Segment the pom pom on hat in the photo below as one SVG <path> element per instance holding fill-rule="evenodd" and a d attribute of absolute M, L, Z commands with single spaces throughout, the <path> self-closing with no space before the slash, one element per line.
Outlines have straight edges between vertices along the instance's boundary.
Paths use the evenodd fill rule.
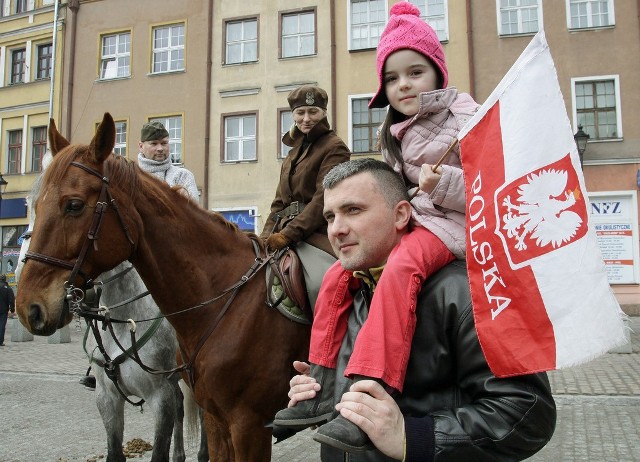
<path fill-rule="evenodd" d="M 384 65 L 387 59 L 393 52 L 403 49 L 411 49 L 427 57 L 436 67 L 440 72 L 442 79 L 442 87 L 446 89 L 448 82 L 448 73 L 442 46 L 433 28 L 420 18 L 420 10 L 414 5 L 407 1 L 402 1 L 393 5 L 390 11 L 390 18 L 381 36 L 377 49 L 377 71 L 379 79 L 378 91 L 369 104 L 369 108 L 384 107 L 389 104 L 385 94 L 383 78 Z"/>

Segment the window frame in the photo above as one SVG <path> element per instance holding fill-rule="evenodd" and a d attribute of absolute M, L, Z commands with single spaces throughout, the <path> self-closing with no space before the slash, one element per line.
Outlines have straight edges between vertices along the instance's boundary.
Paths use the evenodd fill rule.
<path fill-rule="evenodd" d="M 53 44 L 50 42 L 46 43 L 40 44 L 36 46 L 36 80 L 49 80 L 51 77 L 51 72 L 53 60 Z M 49 48 L 49 53 L 44 55 L 42 51 L 46 48 Z M 43 62 L 48 64 L 45 67 L 42 66 Z"/>
<path fill-rule="evenodd" d="M 186 23 L 184 21 L 152 26 L 151 31 L 151 74 L 161 74 L 175 72 L 180 72 L 185 70 L 186 46 Z M 168 30 L 168 45 L 165 47 L 156 47 L 156 32 L 161 30 Z M 159 53 L 167 53 L 166 70 L 156 70 L 157 63 L 156 58 Z M 176 45 L 172 44 L 173 35 L 172 34 L 173 28 L 182 27 L 182 43 Z M 172 53 L 181 51 L 181 58 L 177 60 L 172 60 Z M 173 62 L 181 63 L 181 67 L 172 68 Z"/>
<path fill-rule="evenodd" d="M 25 13 L 25 12 L 29 11 L 28 6 L 29 8 L 28 0 L 15 0 L 14 3 L 14 8 L 15 14 Z"/>
<path fill-rule="evenodd" d="M 384 121 L 384 116 L 381 122 L 377 123 L 372 120 L 371 116 L 374 110 L 379 111 L 384 111 L 384 115 L 386 116 L 387 108 L 368 108 L 368 102 L 376 95 L 372 93 L 364 94 L 348 95 L 348 142 L 349 148 L 353 155 L 363 155 L 378 154 L 380 153 L 376 146 L 378 139 L 378 135 L 377 131 Z M 353 105 L 357 101 L 367 101 L 367 112 L 369 115 L 369 124 L 359 124 L 359 126 L 366 127 L 370 127 L 370 130 L 376 130 L 375 134 L 371 132 L 369 151 L 356 151 L 354 145 L 356 141 L 355 138 L 355 130 Z"/>
<path fill-rule="evenodd" d="M 571 83 L 572 113 L 574 126 L 576 132 L 578 124 L 583 126 L 584 131 L 588 133 L 588 127 L 579 122 L 579 114 L 585 111 L 578 112 L 577 105 L 576 84 L 590 83 L 605 82 L 612 81 L 614 86 L 615 95 L 616 127 L 616 137 L 605 138 L 597 137 L 593 132 L 589 133 L 590 137 L 589 142 L 602 142 L 619 141 L 623 139 L 622 109 L 621 100 L 619 75 L 604 75 L 600 76 L 592 76 L 572 78 Z"/>
<path fill-rule="evenodd" d="M 259 141 L 259 110 L 250 111 L 234 112 L 221 114 L 221 140 L 220 161 L 224 164 L 231 164 L 257 162 L 259 157 L 258 155 Z M 245 158 L 240 148 L 238 152 L 238 159 L 229 160 L 227 154 L 227 149 L 228 139 L 226 134 L 227 132 L 227 121 L 232 118 L 241 118 L 254 117 L 255 123 L 255 133 L 253 139 L 255 147 L 255 158 Z M 239 134 L 237 138 L 242 148 L 244 146 L 243 141 L 252 139 L 251 137 L 243 136 L 243 134 Z M 238 125 L 242 127 L 243 123 Z"/>
<path fill-rule="evenodd" d="M 318 48 L 317 45 L 318 38 L 317 27 L 317 12 L 316 8 L 308 8 L 310 9 L 281 11 L 279 15 L 279 59 L 291 59 L 308 57 L 317 55 Z M 286 38 L 297 37 L 298 51 L 302 48 L 300 44 L 303 37 L 312 35 L 313 39 L 313 52 L 306 54 L 299 53 L 286 56 L 284 55 L 285 49 L 284 42 L 285 38 L 284 33 L 284 28 L 285 18 L 296 16 L 298 19 L 298 29 L 296 33 L 288 35 Z M 313 15 L 313 29 L 312 34 L 300 32 L 299 28 L 300 22 L 300 16 L 311 14 Z"/>
<path fill-rule="evenodd" d="M 11 61 L 10 68 L 9 81 L 10 85 L 25 83 L 26 79 L 27 47 L 22 47 L 18 48 L 12 49 L 10 51 Z M 22 58 L 16 62 L 16 53 L 22 53 Z M 16 65 L 20 68 L 19 72 L 16 72 Z"/>
<path fill-rule="evenodd" d="M 7 155 L 6 174 L 20 174 L 21 172 L 22 155 L 24 136 L 23 129 L 16 129 L 14 130 L 8 130 L 7 133 L 8 144 Z M 11 136 L 19 134 L 19 140 L 13 140 Z"/>
<path fill-rule="evenodd" d="M 119 31 L 106 33 L 100 35 L 100 52 L 99 75 L 99 80 L 111 80 L 127 78 L 131 77 L 131 69 L 132 61 L 131 56 L 132 34 L 131 30 L 123 30 Z M 110 38 L 111 37 L 116 37 L 115 49 L 114 53 L 105 54 L 105 39 Z M 120 42 L 122 36 L 128 36 L 128 50 L 125 52 L 119 52 Z M 105 67 L 109 62 L 115 62 L 116 66 L 115 69 L 117 75 L 111 76 L 106 75 L 110 72 L 109 66 Z M 119 71 L 121 67 L 127 70 L 126 74 L 120 75 Z M 120 59 L 124 59 L 126 62 L 126 66 L 120 66 Z"/>
<path fill-rule="evenodd" d="M 608 10 L 609 24 L 605 25 L 595 26 L 592 24 L 593 18 L 593 14 L 588 12 L 587 15 L 588 26 L 574 26 L 572 23 L 573 18 L 572 16 L 571 7 L 576 1 L 587 5 L 587 9 L 591 10 L 592 4 L 601 0 L 565 0 L 566 10 L 567 26 L 568 30 L 576 31 L 594 29 L 609 28 L 615 26 L 615 4 L 614 0 L 606 0 Z"/>
<path fill-rule="evenodd" d="M 47 150 L 47 125 L 43 126 L 35 126 L 31 127 L 31 145 L 30 168 L 30 173 L 37 173 L 42 172 L 42 163 Z M 42 135 L 40 138 L 35 137 L 37 132 Z"/>
<path fill-rule="evenodd" d="M 442 0 L 444 12 L 442 16 L 442 20 L 444 24 L 444 29 L 442 29 L 442 33 L 440 34 L 438 29 L 434 28 L 432 22 L 428 19 L 437 16 L 439 20 L 440 15 L 430 15 L 428 9 L 428 4 L 429 0 L 420 0 L 418 5 L 418 0 L 408 0 L 413 4 L 419 8 L 421 12 L 421 18 L 431 26 L 433 27 L 437 34 L 440 42 L 447 42 L 449 39 L 448 14 L 448 6 L 449 0 Z M 424 15 L 423 12 L 422 5 L 424 5 Z"/>
<path fill-rule="evenodd" d="M 379 39 L 387 23 L 388 13 L 388 5 L 386 0 L 348 0 L 347 23 L 347 35 L 348 51 L 370 50 L 376 48 L 379 42 Z M 353 18 L 354 14 L 353 7 L 354 3 L 363 3 L 365 2 L 370 4 L 374 2 L 379 3 L 383 6 L 382 20 L 373 22 L 370 20 L 367 22 L 358 23 L 358 25 L 363 24 L 367 24 L 367 46 L 362 47 L 354 45 L 354 25 Z M 375 43 L 372 43 L 371 32 L 372 27 L 379 27 L 379 33 L 378 38 Z M 367 14 L 370 18 L 371 13 L 370 9 L 367 9 Z"/>
<path fill-rule="evenodd" d="M 248 16 L 244 17 L 224 19 L 222 47 L 222 65 L 239 65 L 256 63 L 259 61 L 260 49 L 260 27 L 259 16 Z M 240 61 L 234 62 L 229 62 L 229 50 L 228 33 L 230 24 L 242 23 L 242 34 L 244 37 L 244 24 L 250 22 L 255 22 L 256 30 L 256 35 L 255 39 L 242 39 L 232 43 L 239 43 L 241 46 Z M 245 44 L 256 42 L 255 43 L 256 54 L 254 60 L 245 60 Z"/>
<path fill-rule="evenodd" d="M 278 160 L 282 160 L 287 157 L 289 152 L 292 148 L 286 145 L 282 142 L 282 138 L 285 133 L 289 131 L 293 123 L 293 111 L 288 107 L 284 108 L 278 108 L 278 133 L 280 133 L 280 137 L 278 139 L 278 145 L 276 157 Z M 292 123 L 288 127 L 284 127 L 283 120 L 283 115 L 289 113 Z"/>
<path fill-rule="evenodd" d="M 119 120 L 114 120 L 115 126 L 115 142 L 113 150 L 114 154 L 127 158 L 128 154 L 128 148 L 127 150 L 128 140 L 128 121 L 125 119 L 121 119 Z M 122 130 L 123 124 L 124 126 L 124 130 Z"/>
<path fill-rule="evenodd" d="M 169 142 L 171 162 L 173 165 L 182 166 L 184 165 L 183 151 L 184 153 L 184 114 L 169 114 L 169 115 L 149 117 L 147 122 L 152 122 L 156 121 L 161 122 L 169 133 Z"/>
<path fill-rule="evenodd" d="M 537 16 L 538 28 L 534 31 L 523 32 L 522 27 L 523 23 L 521 14 L 523 10 L 531 7 L 527 6 L 523 6 L 507 7 L 510 9 L 514 9 L 517 11 L 518 21 L 518 31 L 514 33 L 510 32 L 505 32 L 501 17 L 502 11 L 501 0 L 496 0 L 496 9 L 497 21 L 498 37 L 510 37 L 521 36 L 534 35 L 544 28 L 543 17 L 544 17 L 542 7 L 542 0 L 535 0 L 537 5 Z M 524 0 L 514 0 L 520 2 Z"/>

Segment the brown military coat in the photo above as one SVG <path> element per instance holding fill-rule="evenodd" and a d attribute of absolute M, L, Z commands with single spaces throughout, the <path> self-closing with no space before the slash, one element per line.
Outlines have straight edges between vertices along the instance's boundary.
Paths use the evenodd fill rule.
<path fill-rule="evenodd" d="M 292 148 L 282 164 L 280 178 L 270 212 L 260 237 L 266 239 L 272 232 L 280 232 L 294 243 L 304 241 L 333 255 L 327 236 L 326 221 L 323 216 L 324 194 L 322 183 L 324 176 L 334 166 L 350 159 L 350 151 L 346 145 L 330 127 L 325 117 L 313 127 L 306 137 L 296 127 L 292 133 L 284 134 L 283 143 Z M 304 210 L 298 215 L 292 218 L 286 217 L 276 224 L 275 214 L 283 210 L 296 200 L 305 204 Z"/>

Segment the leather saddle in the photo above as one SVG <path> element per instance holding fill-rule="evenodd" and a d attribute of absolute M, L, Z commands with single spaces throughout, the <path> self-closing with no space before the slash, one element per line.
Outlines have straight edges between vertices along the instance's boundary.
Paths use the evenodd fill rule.
<path fill-rule="evenodd" d="M 276 309 L 287 318 L 299 323 L 308 325 L 312 323 L 313 316 L 308 297 L 301 262 L 294 249 L 285 247 L 274 254 L 266 271 L 267 283 L 267 304 Z"/>

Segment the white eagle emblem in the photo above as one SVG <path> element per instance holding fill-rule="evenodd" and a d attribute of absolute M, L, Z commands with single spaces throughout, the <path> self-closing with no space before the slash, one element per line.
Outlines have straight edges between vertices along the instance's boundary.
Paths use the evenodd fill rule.
<path fill-rule="evenodd" d="M 501 217 L 504 224 L 502 228 L 510 238 L 516 238 L 515 249 L 521 251 L 527 249 L 526 238 L 535 239 L 536 246 L 543 247 L 550 244 L 555 248 L 574 237 L 582 223 L 582 219 L 580 215 L 568 209 L 572 207 L 581 196 L 579 188 L 572 191 L 567 190 L 568 175 L 566 170 L 542 170 L 539 174 L 533 173 L 527 177 L 527 182 L 518 186 L 516 204 L 512 203 L 510 195 L 505 197 L 502 204 L 508 211 Z"/>

